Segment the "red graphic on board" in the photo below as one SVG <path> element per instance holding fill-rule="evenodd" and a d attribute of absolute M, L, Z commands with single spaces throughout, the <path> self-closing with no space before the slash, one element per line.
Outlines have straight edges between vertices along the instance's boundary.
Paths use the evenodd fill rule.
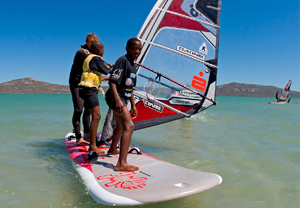
<path fill-rule="evenodd" d="M 88 151 L 86 147 L 87 146 L 77 146 L 75 141 L 68 141 L 66 138 L 65 141 L 66 148 L 69 154 L 72 161 L 81 166 L 87 169 L 92 172 L 93 172 L 91 166 L 90 162 L 88 159 Z"/>
<path fill-rule="evenodd" d="M 145 177 L 134 178 L 135 172 L 124 172 L 126 173 L 121 173 L 114 175 L 106 175 L 97 177 L 98 180 L 109 180 L 110 182 L 105 184 L 106 187 L 110 187 L 126 189 L 143 189 L 144 185 L 145 187 L 146 185 L 147 178 Z M 124 180 L 124 178 L 128 178 L 128 180 Z"/>

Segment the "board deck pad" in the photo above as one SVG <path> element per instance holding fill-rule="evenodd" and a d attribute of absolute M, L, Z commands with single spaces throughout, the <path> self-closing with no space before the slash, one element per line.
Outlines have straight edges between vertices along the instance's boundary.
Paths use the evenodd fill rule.
<path fill-rule="evenodd" d="M 103 155 L 96 157 L 91 160 L 87 160 L 88 156 L 87 146 L 77 146 L 75 138 L 70 138 L 75 133 L 68 133 L 64 139 L 65 145 L 71 159 L 74 163 L 77 170 L 90 193 L 97 202 L 109 205 L 134 205 L 152 203 L 166 201 L 184 197 L 205 191 L 214 187 L 222 182 L 222 178 L 216 174 L 197 171 L 177 166 L 158 159 L 144 153 L 139 154 L 135 151 L 128 153 L 127 162 L 132 165 L 138 166 L 141 170 L 133 172 L 115 171 L 114 168 L 118 159 L 118 155 Z M 101 149 L 108 150 L 109 146 L 102 146 Z"/>

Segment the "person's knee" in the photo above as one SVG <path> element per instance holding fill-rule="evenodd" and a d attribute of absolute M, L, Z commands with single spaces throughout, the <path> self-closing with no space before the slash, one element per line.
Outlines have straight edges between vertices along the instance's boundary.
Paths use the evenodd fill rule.
<path fill-rule="evenodd" d="M 92 120 L 96 120 L 95 121 L 99 122 L 101 118 L 101 114 L 99 113 L 93 113 L 92 116 Z"/>
<path fill-rule="evenodd" d="M 134 131 L 134 123 L 133 122 L 129 122 L 127 123 L 125 128 L 132 132 Z"/>
<path fill-rule="evenodd" d="M 81 114 L 83 111 L 83 107 L 81 106 L 77 106 L 74 110 L 75 112 Z"/>

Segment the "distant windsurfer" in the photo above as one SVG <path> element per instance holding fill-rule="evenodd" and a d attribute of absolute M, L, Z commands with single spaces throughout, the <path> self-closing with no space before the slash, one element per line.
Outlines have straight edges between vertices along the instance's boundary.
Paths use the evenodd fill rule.
<path fill-rule="evenodd" d="M 81 76 L 81 81 L 79 84 L 80 90 L 79 88 L 79 93 L 80 97 L 84 100 L 84 107 L 89 110 L 92 117 L 90 125 L 90 144 L 88 152 L 88 159 L 91 159 L 99 154 L 105 154 L 106 152 L 97 148 L 96 144 L 97 130 L 98 126 L 101 116 L 99 105 L 98 94 L 98 90 L 103 79 L 108 80 L 108 76 L 102 78 L 102 74 L 106 74 L 110 73 L 112 69 L 112 65 L 109 65 L 103 61 L 104 47 L 102 43 L 98 42 L 94 42 L 91 46 L 91 54 L 84 60 L 83 67 L 83 72 Z"/>
<path fill-rule="evenodd" d="M 110 77 L 109 80 L 109 89 L 106 93 L 106 101 L 110 109 L 113 109 L 114 116 L 116 120 L 116 127 L 113 133 L 112 139 L 112 143 L 110 149 L 108 150 L 108 154 L 120 154 L 118 161 L 115 167 L 115 170 L 120 171 L 135 171 L 139 170 L 139 167 L 134 166 L 127 164 L 127 155 L 128 149 L 130 145 L 131 139 L 132 134 L 134 130 L 134 125 L 132 119 L 137 116 L 137 111 L 134 100 L 133 89 L 136 83 L 136 77 L 137 67 L 134 62 L 140 54 L 142 49 L 141 42 L 136 38 L 132 38 L 128 40 L 126 47 L 127 54 L 119 58 L 116 62 Z M 131 105 L 131 116 L 126 104 L 130 101 Z M 120 150 L 116 149 L 120 138 L 121 136 L 120 146 Z"/>
<path fill-rule="evenodd" d="M 275 97 L 277 101 L 278 103 L 279 101 L 278 93 L 277 91 Z"/>
<path fill-rule="evenodd" d="M 79 145 L 87 145 L 90 143 L 86 141 L 83 138 L 89 139 L 89 135 L 90 115 L 88 109 L 84 109 L 84 113 L 83 110 L 84 105 L 84 101 L 79 95 L 79 87 L 78 85 L 80 82 L 81 75 L 83 70 L 82 67 L 84 61 L 87 56 L 91 54 L 90 52 L 91 46 L 93 42 L 98 41 L 98 36 L 93 33 L 89 33 L 86 37 L 86 44 L 81 46 L 81 48 L 77 51 L 73 61 L 73 64 L 70 73 L 69 81 L 69 85 L 72 97 L 73 105 L 74 109 L 72 119 L 73 128 L 76 136 L 76 144 Z M 84 135 L 82 139 L 80 128 L 81 125 L 80 120 L 83 111 L 83 116 L 82 121 L 84 129 Z"/>

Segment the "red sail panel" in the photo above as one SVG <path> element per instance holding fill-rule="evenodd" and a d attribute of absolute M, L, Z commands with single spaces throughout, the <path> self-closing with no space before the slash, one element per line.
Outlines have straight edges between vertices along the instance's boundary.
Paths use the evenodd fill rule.
<path fill-rule="evenodd" d="M 202 31 L 208 31 L 205 27 L 198 22 L 184 17 L 169 13 L 166 13 L 164 18 L 161 23 L 158 29 L 160 29 L 164 27 L 171 27 L 187 29 Z M 184 0 L 177 0 L 173 1 L 168 10 L 183 15 L 188 16 L 188 14 L 181 9 L 181 5 L 183 1 Z"/>

